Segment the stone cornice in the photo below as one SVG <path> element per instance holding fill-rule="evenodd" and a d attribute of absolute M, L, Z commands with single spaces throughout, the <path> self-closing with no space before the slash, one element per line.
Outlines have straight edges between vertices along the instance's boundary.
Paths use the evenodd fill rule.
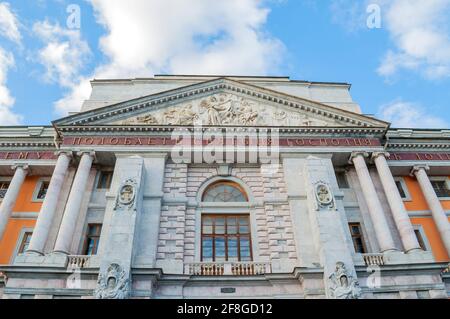
<path fill-rule="evenodd" d="M 382 136 L 386 130 L 381 127 L 249 127 L 244 129 L 259 131 L 270 130 L 278 130 L 280 134 L 340 134 L 373 135 Z M 188 127 L 172 126 L 159 126 L 137 125 L 132 126 L 110 125 L 94 125 L 90 126 L 63 126 L 58 128 L 63 135 L 68 134 L 92 132 L 100 133 L 123 132 L 132 134 L 138 132 L 146 132 L 163 133 L 172 132 L 176 129 L 187 129 L 192 131 L 197 128 L 192 126 Z M 219 127 L 217 128 L 230 129 L 242 129 L 242 127 L 226 126 L 228 127 Z M 203 129 L 216 128 L 212 126 L 203 126 Z"/>
<path fill-rule="evenodd" d="M 220 90 L 232 93 L 245 95 L 278 105 L 282 105 L 346 123 L 350 126 L 364 127 L 373 126 L 388 128 L 389 123 L 358 114 L 354 113 L 320 103 L 252 85 L 225 78 L 219 78 L 213 80 L 187 86 L 168 91 L 147 96 L 81 113 L 70 116 L 53 122 L 55 126 L 68 125 L 88 125 L 94 123 L 104 123 L 106 119 L 116 118 L 126 113 L 139 112 L 143 112 L 157 109 L 161 106 L 195 96 L 209 94 Z"/>

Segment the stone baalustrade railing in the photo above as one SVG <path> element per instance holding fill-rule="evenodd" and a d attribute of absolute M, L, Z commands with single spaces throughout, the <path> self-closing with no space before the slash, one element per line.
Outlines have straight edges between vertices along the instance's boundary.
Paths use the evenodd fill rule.
<path fill-rule="evenodd" d="M 385 262 L 383 254 L 363 254 L 363 258 L 366 265 L 367 266 L 380 266 L 385 264 Z"/>
<path fill-rule="evenodd" d="M 185 264 L 185 273 L 190 275 L 201 276 L 223 276 L 230 275 L 239 276 L 248 276 L 263 275 L 272 272 L 270 263 L 258 262 L 225 262 L 221 263 L 209 262 L 201 262 L 199 263 L 191 263 Z"/>
<path fill-rule="evenodd" d="M 69 255 L 68 257 L 67 264 L 67 268 L 85 268 L 89 267 L 90 256 L 82 255 Z"/>

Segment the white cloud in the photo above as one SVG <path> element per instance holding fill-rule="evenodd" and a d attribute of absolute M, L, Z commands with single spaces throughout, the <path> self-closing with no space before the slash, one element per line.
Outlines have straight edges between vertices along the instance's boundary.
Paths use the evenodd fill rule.
<path fill-rule="evenodd" d="M 443 129 L 449 127 L 449 123 L 441 118 L 428 114 L 421 106 L 414 103 L 402 101 L 403 100 L 396 100 L 381 107 L 378 113 L 378 117 L 392 123 L 392 127 L 403 128 L 438 128 Z"/>
<path fill-rule="evenodd" d="M 67 111 L 78 110 L 82 99 L 88 98 L 87 78 L 149 77 L 156 73 L 191 74 L 247 74 L 262 75 L 275 72 L 281 61 L 284 48 L 282 43 L 264 32 L 264 27 L 269 11 L 260 0 L 239 0 L 217 1 L 212 5 L 210 0 L 187 1 L 183 0 L 168 0 L 164 1 L 154 0 L 90 0 L 94 8 L 98 22 L 104 26 L 106 33 L 100 40 L 100 48 L 108 60 L 108 63 L 98 66 L 93 74 L 74 86 L 69 94 L 56 104 L 59 109 Z"/>
<path fill-rule="evenodd" d="M 450 13 L 450 0 L 396 0 L 392 1 L 381 1 L 384 14 L 384 24 L 388 30 L 395 47 L 387 52 L 380 66 L 377 71 L 381 76 L 389 77 L 395 74 L 402 69 L 410 70 L 418 72 L 430 79 L 446 78 L 450 76 L 450 30 L 448 20 Z"/>
<path fill-rule="evenodd" d="M 18 125 L 22 120 L 22 116 L 13 112 L 12 108 L 15 102 L 14 96 L 13 98 L 7 86 L 7 76 L 9 71 L 15 64 L 14 55 L 10 52 L 7 51 L 0 45 L 0 125 Z M 11 10 L 9 3 L 3 2 L 0 5 L 0 37 L 3 37 L 18 44 L 21 42 L 21 35 L 19 29 L 19 23 L 17 17 Z"/>
<path fill-rule="evenodd" d="M 62 27 L 58 24 L 53 24 L 46 20 L 33 24 L 33 31 L 46 45 L 38 51 L 37 57 L 38 61 L 45 67 L 46 73 L 44 77 L 47 81 L 58 84 L 63 87 L 70 88 L 79 80 L 79 74 L 91 53 L 88 45 L 81 37 L 79 30 L 70 30 Z"/>
<path fill-rule="evenodd" d="M 11 95 L 6 85 L 7 79 L 7 74 L 9 69 L 14 66 L 14 58 L 12 54 L 6 51 L 0 47 L 0 125 L 16 125 L 20 123 L 23 118 L 19 115 L 14 113 L 11 109 L 15 102 L 14 98 Z"/>
<path fill-rule="evenodd" d="M 19 29 L 19 22 L 17 17 L 12 11 L 9 3 L 5 2 L 0 2 L 0 35 L 20 45 L 21 39 L 21 35 Z"/>

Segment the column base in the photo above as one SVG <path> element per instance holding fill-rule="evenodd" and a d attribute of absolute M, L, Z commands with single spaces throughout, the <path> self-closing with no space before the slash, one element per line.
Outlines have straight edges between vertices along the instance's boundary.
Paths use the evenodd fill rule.
<path fill-rule="evenodd" d="M 66 255 L 66 256 L 70 255 L 70 253 L 65 251 L 60 250 L 56 250 L 52 252 L 51 253 L 51 254 L 60 255 Z"/>
<path fill-rule="evenodd" d="M 395 253 L 400 252 L 400 250 L 396 248 L 389 248 L 391 249 L 387 249 L 383 251 L 380 252 L 383 254 Z"/>
<path fill-rule="evenodd" d="M 42 252 L 35 250 L 27 250 L 25 253 L 25 255 L 32 256 L 43 256 L 46 255 Z"/>
<path fill-rule="evenodd" d="M 405 254 L 411 254 L 424 252 L 424 250 L 420 248 L 415 248 L 405 251 Z"/>

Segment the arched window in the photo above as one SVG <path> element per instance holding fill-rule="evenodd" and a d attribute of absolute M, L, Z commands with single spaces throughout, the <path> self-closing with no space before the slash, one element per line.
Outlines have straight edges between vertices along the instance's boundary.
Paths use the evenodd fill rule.
<path fill-rule="evenodd" d="M 202 198 L 202 202 L 247 202 L 248 198 L 242 187 L 235 183 L 227 181 L 219 181 L 209 186 L 205 191 Z"/>

